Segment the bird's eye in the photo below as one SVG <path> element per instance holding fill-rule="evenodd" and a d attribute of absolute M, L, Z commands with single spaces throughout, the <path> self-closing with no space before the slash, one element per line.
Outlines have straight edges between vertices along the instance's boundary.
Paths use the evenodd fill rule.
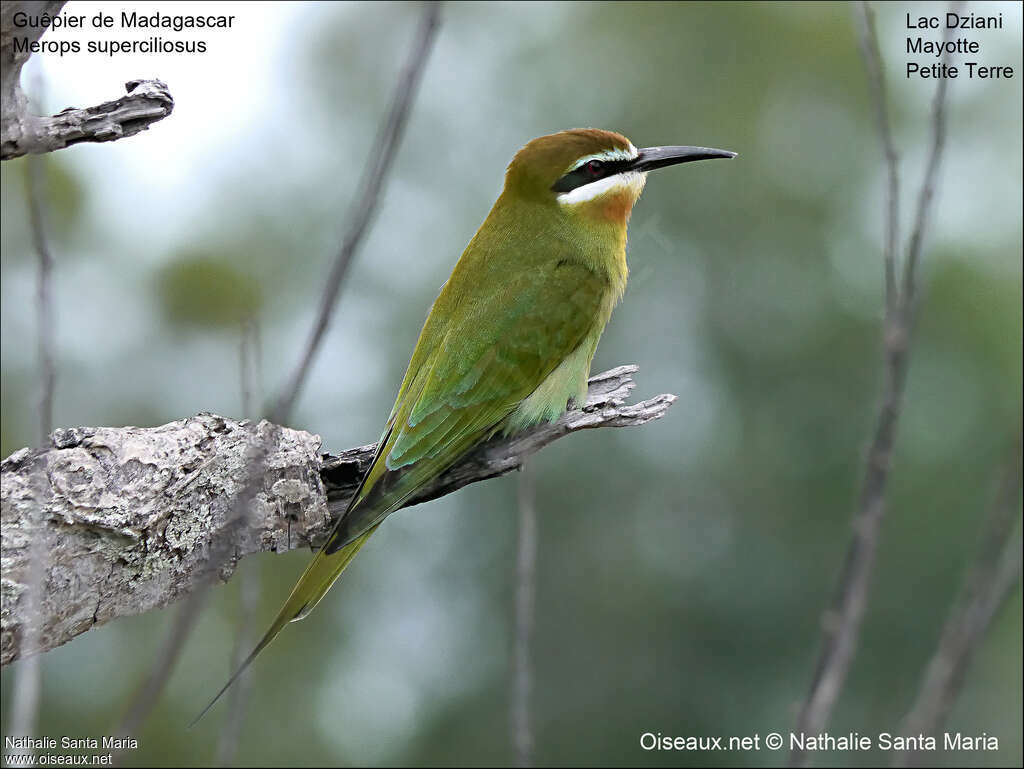
<path fill-rule="evenodd" d="M 586 164 L 586 168 L 589 175 L 593 177 L 601 176 L 604 166 L 603 162 L 595 159 L 590 161 Z"/>

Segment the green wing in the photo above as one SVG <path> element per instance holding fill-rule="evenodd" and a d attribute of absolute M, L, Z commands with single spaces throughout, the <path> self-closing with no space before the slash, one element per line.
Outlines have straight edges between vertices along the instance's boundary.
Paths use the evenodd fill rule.
<path fill-rule="evenodd" d="M 493 287 L 483 292 L 479 285 L 465 285 L 458 270 L 440 296 L 422 332 L 376 457 L 360 490 L 329 541 L 328 552 L 340 548 L 384 518 L 494 430 L 592 332 L 609 291 L 608 279 L 576 261 L 564 261 L 521 271 L 503 281 L 486 281 Z"/>

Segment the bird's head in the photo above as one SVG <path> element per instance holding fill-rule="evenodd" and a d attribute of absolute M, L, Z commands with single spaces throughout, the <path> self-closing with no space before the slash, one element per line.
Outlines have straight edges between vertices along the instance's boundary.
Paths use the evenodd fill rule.
<path fill-rule="evenodd" d="M 556 206 L 565 214 L 577 214 L 624 224 L 643 189 L 648 171 L 680 163 L 716 158 L 733 158 L 737 153 L 723 150 L 689 146 L 669 146 L 638 149 L 623 135 L 609 131 L 589 128 L 569 130 L 533 139 L 516 154 L 508 168 L 505 184 L 506 192 L 538 202 Z"/>

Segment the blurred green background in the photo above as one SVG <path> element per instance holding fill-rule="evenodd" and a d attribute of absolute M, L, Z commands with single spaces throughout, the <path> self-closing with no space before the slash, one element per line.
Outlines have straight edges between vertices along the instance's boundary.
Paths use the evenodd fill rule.
<path fill-rule="evenodd" d="M 779 765 L 785 753 L 659 753 L 640 750 L 640 734 L 739 736 L 791 730 L 819 649 L 819 626 L 844 551 L 879 393 L 884 172 L 857 45 L 853 6 L 842 4 L 499 4 L 449 3 L 378 216 L 348 279 L 333 324 L 292 423 L 321 435 L 328 451 L 376 440 L 429 304 L 498 193 L 507 161 L 531 137 L 579 125 L 622 131 L 637 144 L 702 144 L 740 151 L 735 162 L 696 164 L 652 175 L 630 226 L 631 283 L 596 354 L 595 370 L 638 362 L 638 397 L 672 391 L 680 398 L 663 421 L 637 429 L 596 431 L 561 440 L 531 460 L 540 514 L 533 715 L 539 765 Z M 170 81 L 177 110 L 140 137 L 46 155 L 58 316 L 57 425 L 156 425 L 203 410 L 240 417 L 239 321 L 252 313 L 260 325 L 263 366 L 255 388 L 263 399 L 277 392 L 297 360 L 369 148 L 418 22 L 417 4 L 290 5 L 267 50 L 250 43 L 246 4 L 232 5 L 242 22 L 224 41 L 274 76 L 240 83 L 256 100 L 246 119 L 196 110 L 197 99 L 232 85 L 214 73 L 186 89 Z M 951 86 L 949 146 L 922 271 L 920 312 L 879 560 L 859 652 L 830 727 L 831 734 L 894 732 L 914 697 L 1021 422 L 1021 5 L 970 4 L 975 13 L 1004 12 L 1007 29 L 977 33 L 989 63 L 1015 66 L 1013 81 L 956 80 Z M 243 765 L 505 765 L 515 761 L 508 726 L 518 479 L 513 475 L 393 515 L 316 613 L 284 634 L 253 670 L 237 759 Z M 218 587 L 126 765 L 200 765 L 214 763 L 227 709 L 221 706 L 190 732 L 183 728 L 230 671 L 243 580 L 259 578 L 258 625 L 267 623 L 310 556 L 298 552 L 247 558 L 230 584 Z M 44 656 L 40 734 L 109 735 L 177 616 L 174 607 L 103 626 Z M 2 455 L 37 442 L 33 296 L 35 262 L 29 239 L 21 159 L 2 165 Z M 947 728 L 1000 738 L 998 753 L 934 753 L 940 765 L 1019 766 L 1022 760 L 1022 614 L 1019 588 L 985 639 Z M 923 164 L 933 82 L 904 79 L 905 12 L 942 13 L 936 4 L 891 4 L 878 9 L 908 213 Z M 839 753 L 817 756 L 820 765 L 874 765 L 889 756 Z M 14 677 L 4 670 L 4 731 Z"/>

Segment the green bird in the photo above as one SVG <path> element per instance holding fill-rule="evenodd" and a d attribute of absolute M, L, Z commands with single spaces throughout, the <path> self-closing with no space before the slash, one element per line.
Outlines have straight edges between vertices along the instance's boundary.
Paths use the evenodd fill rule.
<path fill-rule="evenodd" d="M 584 403 L 592 358 L 603 330 L 627 283 L 626 249 L 627 223 L 650 170 L 686 162 L 736 156 L 732 151 L 690 146 L 636 147 L 622 134 L 598 129 L 574 129 L 536 138 L 523 147 L 508 166 L 503 191 L 465 250 L 428 314 L 371 464 L 347 508 L 258 645 L 196 720 L 200 719 L 289 622 L 302 619 L 315 607 L 384 519 L 474 447 L 500 431 L 507 435 L 563 415 L 570 401 Z"/>

